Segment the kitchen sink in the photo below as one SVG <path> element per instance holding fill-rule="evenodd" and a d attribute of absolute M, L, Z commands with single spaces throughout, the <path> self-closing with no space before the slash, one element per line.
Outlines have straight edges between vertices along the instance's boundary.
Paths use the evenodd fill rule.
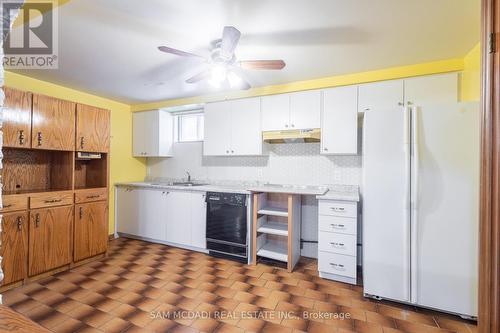
<path fill-rule="evenodd" d="M 208 184 L 199 183 L 187 182 L 173 182 L 172 185 L 175 186 L 203 186 Z"/>

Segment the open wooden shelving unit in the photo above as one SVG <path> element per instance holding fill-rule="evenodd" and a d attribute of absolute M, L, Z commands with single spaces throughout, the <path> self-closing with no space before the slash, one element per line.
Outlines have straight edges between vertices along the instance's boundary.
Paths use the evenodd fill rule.
<path fill-rule="evenodd" d="M 300 230 L 301 208 L 301 200 L 300 195 L 290 194 L 261 192 L 263 193 L 254 193 L 253 202 L 253 226 L 252 231 L 253 235 L 252 239 L 253 247 L 252 245 L 253 264 L 257 263 L 259 258 L 261 257 L 283 262 L 287 263 L 287 270 L 291 272 L 298 261 L 300 257 Z"/>
<path fill-rule="evenodd" d="M 4 280 L 0 282 L 0 292 L 101 257 L 106 253 L 108 237 L 109 145 L 110 111 L 46 96 L 4 87 L 5 94 L 3 131 L 4 135 L 2 170 L 2 195 L 0 213 L 3 217 L 0 247 Z M 95 159 L 78 157 L 80 152 L 97 154 Z"/>

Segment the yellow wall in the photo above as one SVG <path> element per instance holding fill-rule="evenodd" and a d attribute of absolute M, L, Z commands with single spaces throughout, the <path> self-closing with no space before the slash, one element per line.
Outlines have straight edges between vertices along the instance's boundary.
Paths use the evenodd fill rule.
<path fill-rule="evenodd" d="M 462 94 L 462 100 L 467 101 L 478 101 L 480 98 L 480 65 L 481 51 L 479 43 L 464 57 L 464 69 L 462 79 L 462 84 L 461 88 Z"/>
<path fill-rule="evenodd" d="M 109 233 L 114 233 L 114 184 L 118 182 L 133 181 L 142 180 L 146 174 L 146 168 L 145 159 L 132 158 L 132 115 L 130 106 L 119 102 L 85 93 L 79 91 L 14 73 L 5 71 L 4 85 L 10 87 L 33 92 L 94 106 L 111 110 L 111 136 L 110 159 L 110 182 L 109 205 Z"/>

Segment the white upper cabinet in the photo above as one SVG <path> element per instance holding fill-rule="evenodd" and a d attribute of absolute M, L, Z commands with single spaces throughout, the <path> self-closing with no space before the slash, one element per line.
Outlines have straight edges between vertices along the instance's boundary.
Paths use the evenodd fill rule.
<path fill-rule="evenodd" d="M 261 155 L 263 145 L 261 131 L 261 103 L 260 98 L 245 98 L 247 99 L 242 99 L 231 101 L 231 155 Z"/>
<path fill-rule="evenodd" d="M 391 80 L 387 81 L 383 81 L 359 85 L 359 102 L 358 111 L 369 111 L 377 109 L 388 109 L 399 108 L 403 106 L 403 93 L 403 80 Z"/>
<path fill-rule="evenodd" d="M 133 155 L 137 157 L 172 157 L 173 133 L 173 117 L 169 112 L 161 110 L 152 110 L 133 113 Z"/>
<path fill-rule="evenodd" d="M 321 146 L 320 150 L 321 154 L 357 154 L 357 134 L 358 130 L 357 121 L 358 99 L 358 86 L 345 86 L 323 90 L 323 107 L 321 121 Z"/>
<path fill-rule="evenodd" d="M 456 103 L 458 100 L 458 73 L 449 73 L 447 74 L 442 74 L 418 77 L 406 79 L 404 81 L 405 105 L 415 105 L 420 106 L 432 103 Z"/>
<path fill-rule="evenodd" d="M 290 96 L 290 121 L 289 128 L 294 129 L 305 129 L 320 128 L 321 100 L 321 90 L 312 90 L 310 91 L 302 91 L 289 94 Z"/>
<path fill-rule="evenodd" d="M 230 155 L 231 147 L 231 104 L 227 101 L 220 102 L 208 103 L 204 109 L 204 131 L 203 154 L 210 156 Z"/>
<path fill-rule="evenodd" d="M 320 128 L 321 98 L 321 90 L 311 90 L 292 93 L 266 96 L 262 96 L 262 130 L 267 131 L 280 130 Z"/>
<path fill-rule="evenodd" d="M 278 95 L 274 95 L 264 96 L 261 98 L 262 108 L 262 131 L 284 130 L 289 129 L 290 113 L 290 94 L 280 94 Z"/>
<path fill-rule="evenodd" d="M 206 156 L 225 156 L 263 155 L 263 145 L 261 131 L 261 111 L 260 98 L 256 98 L 251 98 L 225 101 L 221 102 L 210 103 L 205 106 L 204 135 L 204 144 L 203 154 Z"/>

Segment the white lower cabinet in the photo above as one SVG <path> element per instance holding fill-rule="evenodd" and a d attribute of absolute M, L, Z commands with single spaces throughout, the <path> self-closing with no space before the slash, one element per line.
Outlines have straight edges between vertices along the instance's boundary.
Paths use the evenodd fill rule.
<path fill-rule="evenodd" d="M 206 248 L 205 236 L 206 224 L 206 205 L 204 192 L 190 192 L 130 187 L 117 187 L 116 194 L 116 211 L 117 231 L 123 234 L 165 242 L 175 245 L 202 249 Z"/>
<path fill-rule="evenodd" d="M 357 273 L 356 269 L 357 261 L 357 202 L 352 202 L 329 200 L 319 200 L 318 228 L 319 232 L 318 239 L 318 268 L 320 277 L 353 284 L 357 283 Z"/>

